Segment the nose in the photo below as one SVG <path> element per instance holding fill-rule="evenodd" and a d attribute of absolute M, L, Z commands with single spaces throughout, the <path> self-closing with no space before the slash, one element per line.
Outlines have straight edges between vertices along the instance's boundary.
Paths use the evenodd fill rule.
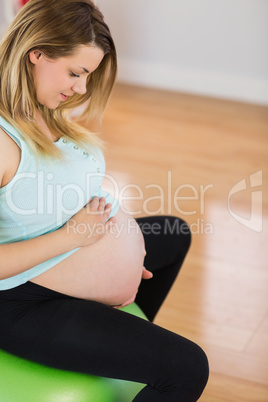
<path fill-rule="evenodd" d="M 87 83 L 86 77 L 80 77 L 75 83 L 72 87 L 72 90 L 76 93 L 82 95 L 86 93 L 87 91 L 86 83 Z"/>

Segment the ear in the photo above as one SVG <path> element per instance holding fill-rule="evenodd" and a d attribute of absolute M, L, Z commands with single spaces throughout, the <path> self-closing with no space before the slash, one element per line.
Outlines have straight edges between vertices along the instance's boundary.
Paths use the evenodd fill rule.
<path fill-rule="evenodd" d="M 29 53 L 29 59 L 31 63 L 35 65 L 38 64 L 38 63 L 42 57 L 42 53 L 38 50 L 34 50 Z"/>

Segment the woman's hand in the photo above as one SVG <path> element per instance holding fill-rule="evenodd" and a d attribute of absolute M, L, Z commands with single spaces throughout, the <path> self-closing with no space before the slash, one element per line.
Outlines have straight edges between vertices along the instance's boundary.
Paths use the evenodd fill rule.
<path fill-rule="evenodd" d="M 153 277 L 153 273 L 149 271 L 144 267 L 143 268 L 142 275 L 142 279 L 151 279 Z"/>
<path fill-rule="evenodd" d="M 106 206 L 106 201 L 104 197 L 99 198 L 95 196 L 79 211 L 61 228 L 67 235 L 72 237 L 74 248 L 79 247 L 87 246 L 92 244 L 96 242 L 102 238 L 107 232 L 110 226 L 116 222 L 116 217 L 109 218 L 111 210 L 111 205 L 109 202 Z"/>

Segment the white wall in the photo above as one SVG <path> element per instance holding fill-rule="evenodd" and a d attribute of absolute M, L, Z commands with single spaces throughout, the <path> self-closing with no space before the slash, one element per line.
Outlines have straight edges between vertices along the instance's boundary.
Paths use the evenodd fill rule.
<path fill-rule="evenodd" d="M 95 0 L 104 14 L 107 22 L 111 29 L 117 46 L 119 62 L 119 81 L 180 91 L 214 96 L 264 104 L 268 104 L 268 0 Z M 15 0 L 0 0 L 0 35 L 13 13 Z"/>
<path fill-rule="evenodd" d="M 1 36 L 12 21 L 18 8 L 17 1 L 15 0 L 0 0 L 0 34 Z"/>
<path fill-rule="evenodd" d="M 119 73 L 118 80 L 135 84 L 214 96 L 264 104 L 268 104 L 268 0 L 96 0 L 111 30 L 117 46 L 119 62 Z"/>

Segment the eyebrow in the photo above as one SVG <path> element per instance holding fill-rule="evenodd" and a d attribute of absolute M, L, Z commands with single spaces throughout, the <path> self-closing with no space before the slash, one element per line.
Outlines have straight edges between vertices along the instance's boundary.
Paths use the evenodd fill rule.
<path fill-rule="evenodd" d="M 90 73 L 87 69 L 83 67 L 78 67 L 81 68 L 87 73 Z"/>

